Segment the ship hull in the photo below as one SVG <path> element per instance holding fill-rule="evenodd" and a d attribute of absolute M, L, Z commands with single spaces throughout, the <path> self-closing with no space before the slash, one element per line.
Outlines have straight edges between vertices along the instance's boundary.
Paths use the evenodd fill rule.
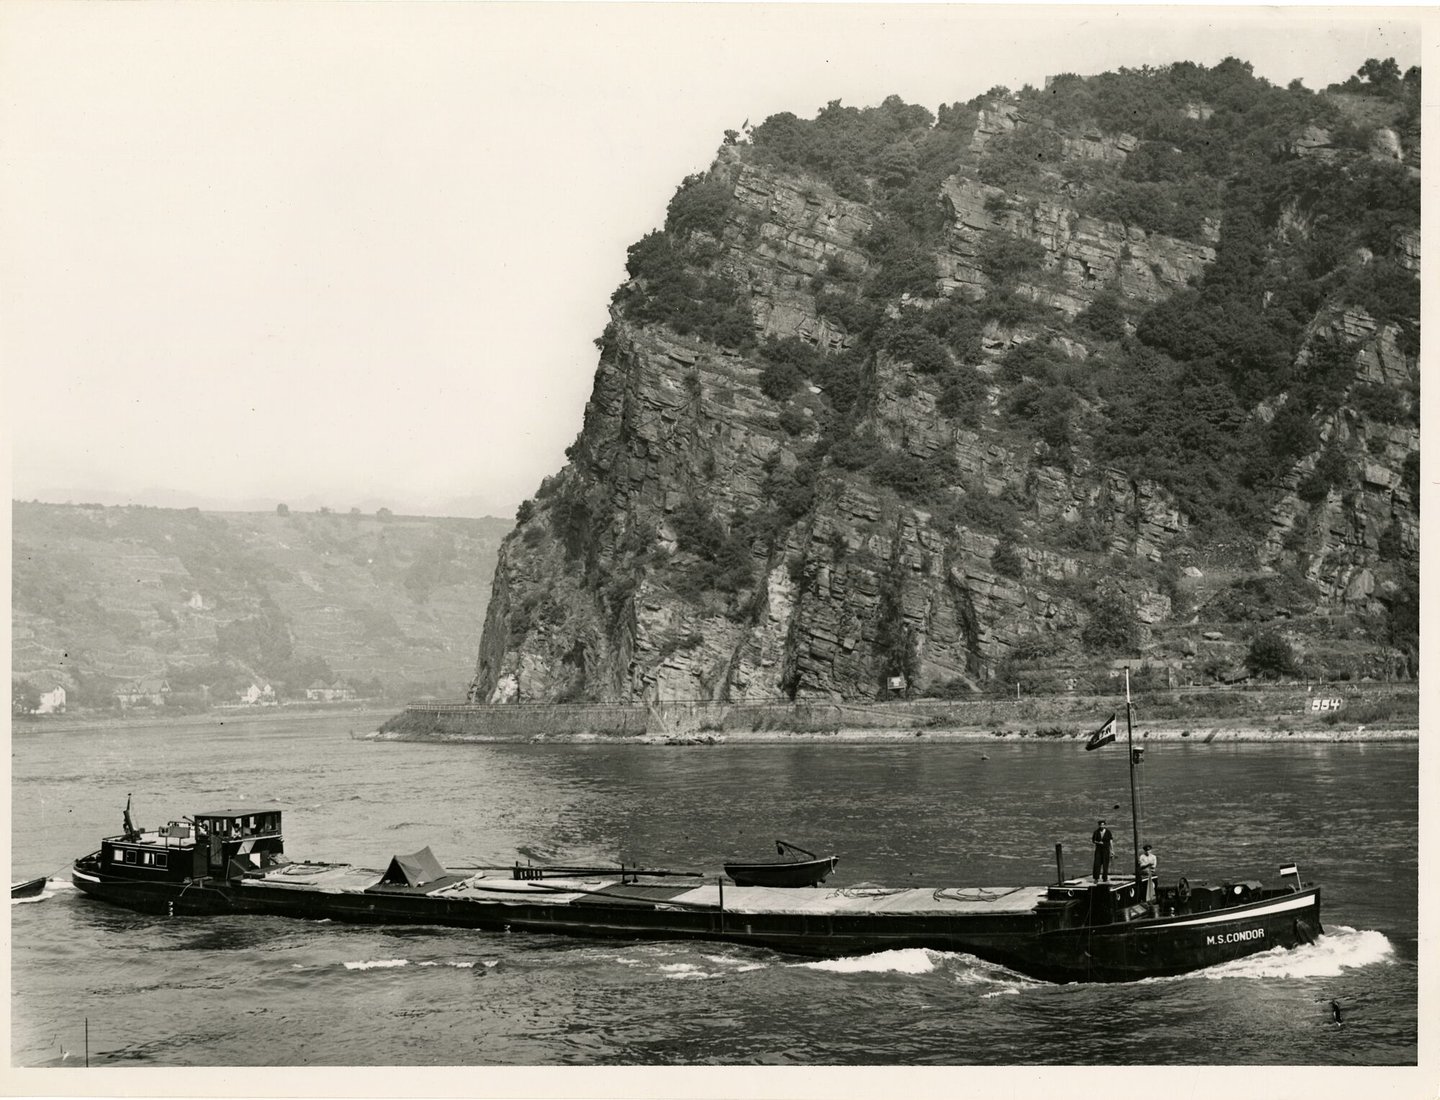
<path fill-rule="evenodd" d="M 1057 931 L 1040 936 L 1026 972 L 1038 977 L 1061 981 L 1128 981 L 1181 974 L 1278 948 L 1292 949 L 1312 942 L 1322 933 L 1319 887 L 1212 912 Z"/>
<path fill-rule="evenodd" d="M 591 938 L 718 941 L 812 957 L 842 957 L 911 947 L 968 953 L 1039 979 L 1058 982 L 1114 982 L 1178 974 L 1279 947 L 1294 948 L 1321 935 L 1319 888 L 1311 888 L 1213 912 L 1062 928 L 1042 911 L 960 915 L 730 911 L 722 907 L 594 896 L 495 901 L 414 891 L 331 892 L 253 882 L 206 879 L 183 884 L 133 881 L 76 867 L 74 886 L 91 897 L 144 912 L 170 916 L 260 914 L 361 923 L 451 926 L 494 932 L 555 934 Z"/>

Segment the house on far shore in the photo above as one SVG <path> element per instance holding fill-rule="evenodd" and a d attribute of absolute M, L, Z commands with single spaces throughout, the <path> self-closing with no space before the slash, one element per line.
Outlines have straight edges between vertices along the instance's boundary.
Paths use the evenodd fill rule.
<path fill-rule="evenodd" d="M 171 689 L 167 680 L 160 678 L 146 678 L 134 682 L 117 691 L 116 697 L 122 710 L 137 706 L 164 706 Z"/>
<path fill-rule="evenodd" d="M 306 689 L 306 701 L 334 702 L 339 701 L 353 701 L 356 697 L 355 691 L 347 684 L 342 681 L 329 686 L 321 681 L 317 680 Z"/>
<path fill-rule="evenodd" d="M 277 704 L 276 696 L 272 686 L 268 682 L 263 685 L 253 682 L 250 686 L 239 694 L 240 703 L 244 705 L 260 706 Z"/>
<path fill-rule="evenodd" d="M 39 701 L 33 712 L 35 714 L 45 714 L 64 713 L 66 709 L 66 691 L 63 685 L 57 685 L 47 691 L 42 691 L 39 696 Z"/>

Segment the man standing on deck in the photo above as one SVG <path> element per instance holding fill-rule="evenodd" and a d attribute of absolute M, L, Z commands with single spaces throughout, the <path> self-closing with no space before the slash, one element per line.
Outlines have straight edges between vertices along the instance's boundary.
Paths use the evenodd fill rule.
<path fill-rule="evenodd" d="M 1138 861 L 1141 878 L 1144 885 L 1144 900 L 1148 903 L 1153 903 L 1155 899 L 1156 873 L 1158 868 L 1158 859 L 1152 850 L 1152 845 L 1145 844 Z"/>
<path fill-rule="evenodd" d="M 1092 834 L 1092 843 L 1094 847 L 1094 855 L 1092 869 L 1092 880 L 1099 881 L 1108 881 L 1108 876 L 1113 846 L 1113 834 L 1106 828 L 1105 821 L 1102 819 L 1098 821 L 1096 830 Z"/>

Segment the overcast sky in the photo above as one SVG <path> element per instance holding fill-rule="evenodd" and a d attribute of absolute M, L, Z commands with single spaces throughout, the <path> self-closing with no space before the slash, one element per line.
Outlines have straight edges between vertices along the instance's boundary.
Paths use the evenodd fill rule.
<path fill-rule="evenodd" d="M 1070 9 L 865 6 L 375 4 L 63 5 L 0 5 L 0 338 L 16 497 L 219 507 L 329 507 L 507 515 L 557 468 L 580 425 L 610 294 L 622 278 L 625 248 L 659 223 L 679 179 L 708 165 L 724 131 L 787 109 L 808 118 L 828 100 L 873 105 L 892 92 L 929 107 L 970 98 L 994 85 L 1040 84 L 1046 75 L 1237 55 L 1278 84 L 1299 76 L 1311 88 L 1343 79 L 1370 55 L 1420 63 L 1417 12 L 1208 9 Z"/>

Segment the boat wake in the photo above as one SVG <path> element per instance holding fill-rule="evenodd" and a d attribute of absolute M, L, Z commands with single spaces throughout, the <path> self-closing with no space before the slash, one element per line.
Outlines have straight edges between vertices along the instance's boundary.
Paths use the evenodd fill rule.
<path fill-rule="evenodd" d="M 996 987 L 981 993 L 983 998 L 1018 994 L 1023 988 L 1043 984 L 997 964 L 987 962 L 969 954 L 924 948 L 909 948 L 795 964 L 799 967 L 845 974 L 878 973 L 892 973 L 909 975 L 942 974 L 951 978 L 958 984 L 979 989 L 989 986 Z"/>
<path fill-rule="evenodd" d="M 375 969 L 395 969 L 411 966 L 411 959 L 380 959 L 376 960 L 348 961 L 343 963 L 344 969 L 354 971 L 363 971 Z M 445 967 L 470 970 L 476 966 L 476 960 L 426 960 L 415 964 L 422 968 Z M 498 964 L 498 960 L 482 960 L 483 968 L 492 968 Z"/>
<path fill-rule="evenodd" d="M 60 892 L 74 889 L 73 884 L 66 880 L 50 879 L 46 884 L 41 893 L 35 896 L 19 898 L 11 898 L 12 907 L 19 905 L 36 903 L 46 901 Z"/>
<path fill-rule="evenodd" d="M 971 957 L 924 948 L 907 948 L 883 951 L 864 955 L 843 957 L 792 964 L 800 968 L 842 973 L 897 973 L 917 975 L 931 973 L 947 958 L 967 959 Z"/>
<path fill-rule="evenodd" d="M 659 969 L 668 978 L 675 980 L 703 980 L 723 978 L 733 975 L 767 968 L 768 963 L 751 959 L 718 955 L 701 955 L 701 963 L 681 962 L 660 964 Z"/>
<path fill-rule="evenodd" d="M 1314 943 L 1291 949 L 1280 948 L 1213 966 L 1187 975 L 1147 980 L 1161 982 L 1183 981 L 1199 979 L 1216 980 L 1235 978 L 1294 978 L 1335 977 L 1345 970 L 1391 961 L 1394 947 L 1382 932 L 1335 925 Z"/>

